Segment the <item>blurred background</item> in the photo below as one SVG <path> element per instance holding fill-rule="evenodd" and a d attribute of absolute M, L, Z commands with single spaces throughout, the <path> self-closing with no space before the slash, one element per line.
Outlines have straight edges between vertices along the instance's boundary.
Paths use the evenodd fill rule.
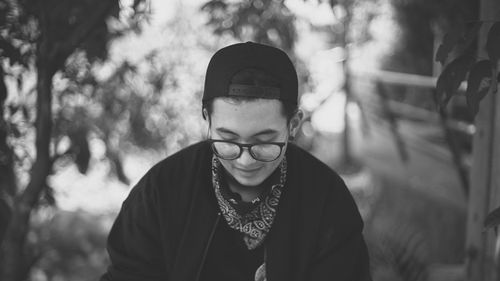
<path fill-rule="evenodd" d="M 478 18 L 480 1 L 470 0 L 285 0 L 149 0 L 109 1 L 87 0 L 2 0 L 0 4 L 0 161 L 0 234 L 3 239 L 0 260 L 3 281 L 24 280 L 97 280 L 107 267 L 108 259 L 105 249 L 107 234 L 129 190 L 153 164 L 176 151 L 205 137 L 206 127 L 201 115 L 201 95 L 206 67 L 212 54 L 227 44 L 250 40 L 276 46 L 286 51 L 297 66 L 300 84 L 300 105 L 306 114 L 297 143 L 336 170 L 343 177 L 355 198 L 365 221 L 365 234 L 371 257 L 373 280 L 433 280 L 434 268 L 439 267 L 452 281 L 457 271 L 454 265 L 464 263 L 468 189 L 472 139 L 475 129 L 463 96 L 458 95 L 444 111 L 437 110 L 434 96 L 437 77 L 442 70 L 434 58 L 446 32 L 453 27 Z"/>

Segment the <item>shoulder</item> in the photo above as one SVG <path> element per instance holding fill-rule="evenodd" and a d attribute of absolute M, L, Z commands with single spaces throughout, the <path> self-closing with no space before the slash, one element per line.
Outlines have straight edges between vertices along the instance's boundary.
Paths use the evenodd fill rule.
<path fill-rule="evenodd" d="M 152 173 L 161 173 L 168 172 L 171 170 L 177 170 L 184 169 L 188 167 L 195 166 L 206 161 L 210 161 L 212 155 L 208 141 L 200 141 L 185 148 L 169 156 L 156 164 L 151 170 Z"/>
<path fill-rule="evenodd" d="M 151 177 L 158 181 L 160 181 L 165 184 L 172 183 L 178 183 L 180 179 L 184 179 L 196 177 L 206 169 L 211 162 L 212 154 L 209 143 L 206 141 L 200 141 L 185 148 L 169 156 L 156 164 L 148 171 L 147 176 Z"/>
<path fill-rule="evenodd" d="M 292 169 L 293 173 L 301 177 L 298 180 L 319 184 L 321 186 L 326 186 L 339 185 L 343 186 L 345 185 L 341 177 L 330 167 L 308 152 L 294 144 L 290 144 L 287 151 L 287 158 L 290 169 Z"/>
<path fill-rule="evenodd" d="M 359 213 L 355 202 L 349 190 L 340 175 L 327 165 L 306 151 L 292 144 L 286 160 L 290 159 L 290 180 L 297 187 L 301 200 L 307 202 L 307 206 L 314 205 L 323 211 L 320 211 L 329 215 L 326 216 L 341 221 L 345 221 L 346 218 L 359 222 Z"/>
<path fill-rule="evenodd" d="M 146 173 L 132 189 L 128 197 L 131 198 L 138 196 L 146 196 L 152 199 L 163 197 L 174 190 L 173 186 L 179 186 L 186 182 L 200 177 L 201 173 L 206 170 L 207 165 L 209 165 L 211 160 L 211 150 L 208 142 L 204 141 L 200 141 L 185 148 L 167 157 L 156 164 L 150 169 Z"/>

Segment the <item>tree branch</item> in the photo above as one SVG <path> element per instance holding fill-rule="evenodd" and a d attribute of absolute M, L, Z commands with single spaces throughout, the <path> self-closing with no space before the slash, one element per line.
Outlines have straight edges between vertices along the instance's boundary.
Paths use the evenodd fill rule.
<path fill-rule="evenodd" d="M 38 50 L 38 59 L 37 63 L 38 73 L 37 90 L 38 94 L 37 103 L 37 119 L 36 123 L 37 133 L 36 147 L 37 157 L 33 165 L 31 175 L 31 179 L 21 198 L 22 205 L 21 209 L 25 208 L 30 209 L 37 203 L 40 193 L 45 185 L 46 180 L 51 171 L 53 160 L 50 156 L 49 148 L 51 139 L 52 123 L 51 103 L 52 99 L 52 78 L 55 72 L 61 68 L 67 58 L 88 36 L 111 11 L 117 3 L 116 0 L 107 0 L 98 3 L 103 3 L 100 9 L 95 12 L 89 14 L 89 18 L 76 27 L 70 38 L 60 47 L 52 48 L 53 47 L 47 36 L 42 37 Z"/>
<path fill-rule="evenodd" d="M 20 207 L 21 211 L 25 211 L 30 210 L 34 207 L 38 200 L 40 193 L 45 185 L 46 180 L 51 170 L 50 146 L 52 126 L 52 116 L 51 107 L 52 95 L 51 91 L 52 87 L 52 78 L 54 73 L 49 70 L 50 66 L 48 61 L 42 57 L 39 60 L 38 65 L 37 98 L 36 142 L 36 159 L 31 170 L 31 177 L 30 182 L 21 196 Z M 40 49 L 48 45 L 42 43 Z"/>
<path fill-rule="evenodd" d="M 63 67 L 65 61 L 88 37 L 95 28 L 107 18 L 118 3 L 118 0 L 105 0 L 103 1 L 95 1 L 101 5 L 98 9 L 94 9 L 90 12 L 88 17 L 83 21 L 71 32 L 71 36 L 63 42 L 59 42 L 59 44 L 55 46 L 49 56 L 50 60 L 54 63 L 57 70 Z"/>

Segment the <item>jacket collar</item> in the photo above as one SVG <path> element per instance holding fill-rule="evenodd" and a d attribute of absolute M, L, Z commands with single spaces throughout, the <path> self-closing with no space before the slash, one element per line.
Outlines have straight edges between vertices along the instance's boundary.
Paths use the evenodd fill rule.
<path fill-rule="evenodd" d="M 304 179 L 299 159 L 297 152 L 298 148 L 293 145 L 289 145 L 287 150 L 288 170 L 287 186 L 282 195 L 274 223 L 264 243 L 267 254 L 267 273 L 268 281 L 303 280 L 306 275 L 306 266 L 311 255 L 316 237 L 313 235 L 319 231 L 319 222 L 325 194 L 311 194 L 306 188 L 308 179 Z M 211 184 L 211 161 L 212 153 L 208 144 L 202 151 L 201 163 L 191 175 L 197 179 L 194 185 L 194 194 L 190 204 L 189 211 L 170 276 L 170 280 L 188 281 L 196 280 L 197 273 L 201 270 L 206 249 L 209 245 L 214 228 L 220 217 L 216 197 Z"/>

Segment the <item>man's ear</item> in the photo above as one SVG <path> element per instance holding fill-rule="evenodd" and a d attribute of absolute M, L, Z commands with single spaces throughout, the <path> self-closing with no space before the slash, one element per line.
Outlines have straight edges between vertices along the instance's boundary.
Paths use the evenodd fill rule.
<path fill-rule="evenodd" d="M 289 129 L 290 135 L 292 138 L 293 139 L 296 135 L 299 128 L 304 115 L 303 111 L 300 109 L 298 109 L 294 115 L 292 117 L 289 122 Z"/>
<path fill-rule="evenodd" d="M 207 128 L 207 133 L 206 138 L 209 139 L 210 137 L 210 125 L 211 127 L 210 121 L 211 123 L 210 117 L 206 108 L 203 108 L 202 111 L 203 118 L 206 122 Z"/>
<path fill-rule="evenodd" d="M 204 108 L 203 107 L 202 112 L 203 119 L 209 122 L 210 120 L 208 112 L 206 108 Z"/>

